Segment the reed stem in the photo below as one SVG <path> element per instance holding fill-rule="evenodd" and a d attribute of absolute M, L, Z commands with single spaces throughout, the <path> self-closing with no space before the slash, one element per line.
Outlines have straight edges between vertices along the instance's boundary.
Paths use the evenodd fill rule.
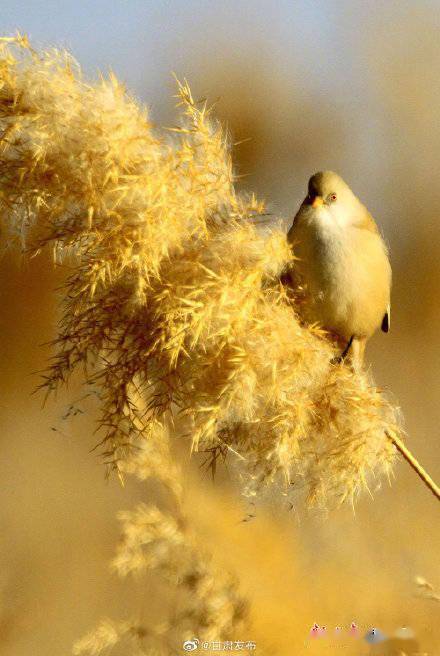
<path fill-rule="evenodd" d="M 440 499 L 440 489 L 434 481 L 409 450 L 407 448 L 402 441 L 396 434 L 385 431 L 387 436 L 404 458 L 415 471 L 421 479 L 439 501 Z"/>

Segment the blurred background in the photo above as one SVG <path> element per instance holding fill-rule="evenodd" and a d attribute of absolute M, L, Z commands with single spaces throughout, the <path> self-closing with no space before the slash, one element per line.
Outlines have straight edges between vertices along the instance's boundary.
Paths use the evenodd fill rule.
<path fill-rule="evenodd" d="M 209 100 L 237 143 L 234 159 L 240 186 L 266 198 L 273 213 L 284 218 L 287 229 L 305 193 L 308 177 L 317 170 L 330 168 L 339 172 L 375 216 L 390 246 L 394 277 L 391 332 L 374 337 L 366 354 L 377 380 L 402 406 L 410 447 L 438 482 L 440 478 L 438 411 L 440 400 L 440 122 L 440 1 L 321 0 L 235 1 L 120 0 L 87 2 L 3 0 L 0 15 L 1 34 L 27 33 L 36 48 L 55 45 L 70 50 L 90 78 L 112 70 L 134 96 L 148 105 L 154 123 L 171 127 L 176 120 L 172 72 L 188 79 L 195 97 Z M 58 275 L 44 258 L 21 265 L 7 252 L 0 262 L 1 438 L 2 484 L 0 494 L 0 653 L 12 656 L 70 653 L 72 643 L 104 617 L 128 617 L 131 612 L 151 615 L 156 583 L 119 583 L 107 568 L 119 534 L 114 512 L 146 497 L 145 490 L 131 482 L 122 490 L 116 480 L 105 481 L 103 468 L 95 452 L 91 421 L 87 416 L 66 423 L 62 418 L 75 390 L 41 408 L 41 398 L 31 395 L 51 349 L 41 346 L 55 335 Z M 239 572 L 254 604 L 258 620 L 255 636 L 270 640 L 275 654 L 319 653 L 317 646 L 304 646 L 311 624 L 378 626 L 389 636 L 400 626 L 412 626 L 418 637 L 421 652 L 433 656 L 440 652 L 440 604 L 415 597 L 413 579 L 418 574 L 440 589 L 438 503 L 403 462 L 390 487 L 386 482 L 373 500 L 363 497 L 355 513 L 348 507 L 322 516 L 271 509 L 270 520 L 262 509 L 251 523 L 238 521 L 248 510 L 225 491 L 207 484 L 196 516 L 207 542 Z M 360 643 L 352 653 L 369 653 Z"/>

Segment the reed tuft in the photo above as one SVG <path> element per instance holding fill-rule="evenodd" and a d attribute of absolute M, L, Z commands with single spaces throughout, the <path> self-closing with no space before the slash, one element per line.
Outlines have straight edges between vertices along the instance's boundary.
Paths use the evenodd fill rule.
<path fill-rule="evenodd" d="M 102 443 L 107 462 L 121 473 L 130 454 L 158 426 L 175 425 L 174 436 L 189 437 L 194 450 L 229 453 L 240 474 L 244 492 L 253 495 L 279 482 L 286 489 L 304 488 L 309 501 L 324 504 L 333 500 L 353 499 L 378 476 L 389 471 L 396 451 L 384 432 L 399 432 L 398 411 L 375 386 L 368 372 L 354 373 L 346 366 L 330 364 L 335 351 L 319 327 L 301 325 L 294 301 L 280 282 L 280 274 L 295 263 L 282 229 L 276 222 L 263 231 L 258 222 L 265 212 L 263 202 L 236 191 L 228 138 L 205 104 L 194 101 L 187 83 L 177 83 L 182 125 L 170 131 L 154 130 L 147 112 L 132 99 L 113 76 L 95 83 L 86 82 L 72 56 L 60 51 L 34 52 L 23 37 L 1 40 L 0 65 L 0 118 L 1 214 L 9 239 L 18 238 L 32 255 L 49 246 L 69 272 L 65 280 L 63 310 L 55 346 L 56 353 L 43 383 L 49 393 L 68 380 L 75 368 L 83 367 L 85 385 L 99 390 Z"/>

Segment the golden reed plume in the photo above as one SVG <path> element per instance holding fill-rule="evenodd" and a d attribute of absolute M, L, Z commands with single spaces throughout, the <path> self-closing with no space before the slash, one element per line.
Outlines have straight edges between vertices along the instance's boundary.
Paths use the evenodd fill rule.
<path fill-rule="evenodd" d="M 56 50 L 36 54 L 22 37 L 2 41 L 0 107 L 1 135 L 1 206 L 3 222 L 11 235 L 19 236 L 28 252 L 35 253 L 49 244 L 57 261 L 66 263 L 64 299 L 55 356 L 43 385 L 51 392 L 79 366 L 85 370 L 85 385 L 98 389 L 101 405 L 102 443 L 109 462 L 116 470 L 139 438 L 148 437 L 152 423 L 176 421 L 175 433 L 190 435 L 193 449 L 229 453 L 241 472 L 244 488 L 250 495 L 275 482 L 306 490 L 309 501 L 326 503 L 330 498 L 351 499 L 378 474 L 389 471 L 396 451 L 385 434 L 399 432 L 398 412 L 374 385 L 367 373 L 355 374 L 348 367 L 332 365 L 333 348 L 318 328 L 302 326 L 278 276 L 293 260 L 280 226 L 262 232 L 256 219 L 264 213 L 263 203 L 235 192 L 229 145 L 221 126 L 211 119 L 209 109 L 193 100 L 187 84 L 178 84 L 184 124 L 171 134 L 153 131 L 146 113 L 124 91 L 114 77 L 92 85 L 83 81 L 78 65 L 68 54 Z"/>
<path fill-rule="evenodd" d="M 399 412 L 375 386 L 368 372 L 353 372 L 348 366 L 331 364 L 335 350 L 319 327 L 301 325 L 294 302 L 279 280 L 284 269 L 295 265 L 283 231 L 276 223 L 262 230 L 258 219 L 265 214 L 264 203 L 236 191 L 227 135 L 204 104 L 195 102 L 186 83 L 177 85 L 182 124 L 171 131 L 154 131 L 147 115 L 112 76 L 93 85 L 84 81 L 77 63 L 63 51 L 34 52 L 23 36 L 0 41 L 0 203 L 4 232 L 9 241 L 18 240 L 31 256 L 48 246 L 67 271 L 54 357 L 42 385 L 49 393 L 65 382 L 78 367 L 83 370 L 84 385 L 99 398 L 101 443 L 108 464 L 122 477 L 127 474 L 158 480 L 168 491 L 170 509 L 143 504 L 121 514 L 123 537 L 113 565 L 122 576 L 148 569 L 159 571 L 168 581 L 179 586 L 186 601 L 171 620 L 149 629 L 132 622 L 104 622 L 75 646 L 75 653 L 97 654 L 127 640 L 136 654 L 147 637 L 151 642 L 150 654 L 170 654 L 179 638 L 226 639 L 248 619 L 248 606 L 234 577 L 210 560 L 190 526 L 179 464 L 170 452 L 170 437 L 188 440 L 193 450 L 206 451 L 213 460 L 226 453 L 235 465 L 244 494 L 255 495 L 270 489 L 287 494 L 303 491 L 309 503 L 327 504 L 354 498 L 390 471 L 397 452 L 389 435 L 400 437 Z"/>

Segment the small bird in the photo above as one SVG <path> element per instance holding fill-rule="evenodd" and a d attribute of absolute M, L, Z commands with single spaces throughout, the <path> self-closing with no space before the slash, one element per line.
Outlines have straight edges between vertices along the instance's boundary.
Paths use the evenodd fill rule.
<path fill-rule="evenodd" d="M 338 361 L 343 361 L 348 354 L 354 367 L 359 369 L 362 364 L 366 342 L 380 326 L 385 333 L 390 329 L 390 308 L 391 268 L 385 243 L 372 216 L 339 175 L 331 171 L 323 171 L 313 175 L 308 182 L 308 193 L 295 217 L 287 236 L 297 260 L 290 273 L 291 282 L 298 284 L 297 274 L 305 289 L 308 301 L 305 305 L 305 314 L 308 321 L 315 322 L 334 335 L 337 341 L 344 346 Z"/>

